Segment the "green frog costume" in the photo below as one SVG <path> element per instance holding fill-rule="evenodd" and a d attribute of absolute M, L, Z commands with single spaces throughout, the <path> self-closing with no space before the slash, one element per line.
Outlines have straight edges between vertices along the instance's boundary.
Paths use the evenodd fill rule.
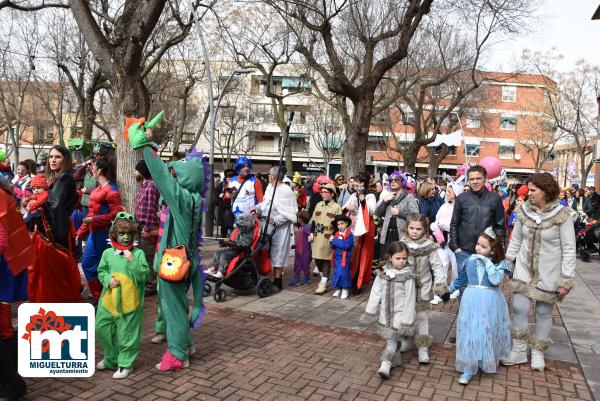
<path fill-rule="evenodd" d="M 103 287 L 98 306 L 96 317 L 96 335 L 104 351 L 104 357 L 103 364 L 104 368 L 114 370 L 118 368 L 131 369 L 140 350 L 142 336 L 144 295 L 144 286 L 149 274 L 149 268 L 143 251 L 135 247 L 131 247 L 132 260 L 130 262 L 124 255 L 124 250 L 129 247 L 122 247 L 117 243 L 112 242 L 112 246 L 103 252 L 98 268 L 98 278 Z M 118 287 L 111 288 L 109 284 L 113 278 L 120 282 Z M 116 219 L 125 217 L 118 216 L 126 213 L 119 213 Z"/>
<path fill-rule="evenodd" d="M 202 154 L 194 150 L 186 155 L 184 159 L 166 165 L 158 156 L 147 136 L 146 130 L 155 128 L 163 114 L 162 112 L 148 123 L 136 122 L 128 128 L 128 138 L 132 148 L 138 149 L 143 147 L 144 160 L 163 199 L 171 211 L 165 223 L 164 230 L 154 262 L 154 270 L 158 272 L 164 249 L 183 244 L 190 245 L 191 250 L 197 250 L 199 242 L 205 177 L 207 169 L 202 161 Z M 189 254 L 191 263 L 189 280 L 181 282 L 171 282 L 160 279 L 158 289 L 159 314 L 157 324 L 157 332 L 166 334 L 168 349 L 158 366 L 160 370 L 177 370 L 188 362 L 188 347 L 193 344 L 190 329 L 198 327 L 204 311 L 202 302 L 203 278 L 199 265 L 200 260 L 197 251 Z M 190 316 L 187 292 L 191 284 L 193 291 L 193 308 Z M 170 173 L 169 168 L 174 170 L 176 178 Z M 177 360 L 173 360 L 173 355 Z"/>

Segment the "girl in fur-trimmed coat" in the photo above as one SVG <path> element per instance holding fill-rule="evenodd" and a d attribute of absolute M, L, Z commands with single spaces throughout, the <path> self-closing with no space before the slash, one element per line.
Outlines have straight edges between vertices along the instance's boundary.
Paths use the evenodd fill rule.
<path fill-rule="evenodd" d="M 418 277 L 413 266 L 407 265 L 409 250 L 403 242 L 395 242 L 389 245 L 386 256 L 387 261 L 383 268 L 383 272 L 379 270 L 372 286 L 370 296 L 365 311 L 365 315 L 361 316 L 361 321 L 368 322 L 368 316 L 374 316 L 381 304 L 378 321 L 380 335 L 387 341 L 381 357 L 381 364 L 378 374 L 385 379 L 389 378 L 391 367 L 398 367 L 401 363 L 401 355 L 398 351 L 398 345 L 402 338 L 413 336 L 416 316 L 415 311 L 416 294 L 415 289 L 415 281 Z"/>
<path fill-rule="evenodd" d="M 449 298 L 449 294 L 447 294 L 446 273 L 437 251 L 439 246 L 429 237 L 429 223 L 426 217 L 411 213 L 407 218 L 407 225 L 401 242 L 405 243 L 409 250 L 409 264 L 415 267 L 417 276 L 416 287 L 416 332 L 413 340 L 418 350 L 418 361 L 422 364 L 429 364 L 428 348 L 432 345 L 432 337 L 429 333 L 428 312 L 432 307 L 429 301 L 433 298 L 432 292 L 442 297 L 445 303 Z M 405 339 L 402 343 L 401 352 L 407 351 L 411 346 L 409 339 Z"/>

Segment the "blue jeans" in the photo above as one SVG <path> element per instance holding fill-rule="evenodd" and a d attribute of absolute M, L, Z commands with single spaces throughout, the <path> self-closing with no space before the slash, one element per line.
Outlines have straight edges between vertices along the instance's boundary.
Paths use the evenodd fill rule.
<path fill-rule="evenodd" d="M 467 261 L 472 254 L 464 250 L 460 252 L 455 254 L 457 262 L 457 265 L 458 275 L 466 266 Z"/>

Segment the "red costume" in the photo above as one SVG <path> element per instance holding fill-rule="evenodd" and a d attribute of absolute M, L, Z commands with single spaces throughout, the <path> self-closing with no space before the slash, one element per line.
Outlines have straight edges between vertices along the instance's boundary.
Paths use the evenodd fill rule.
<path fill-rule="evenodd" d="M 108 184 L 103 187 L 99 186 L 94 189 L 90 195 L 88 207 L 89 211 L 87 217 L 93 220 L 89 223 L 84 223 L 77 232 L 77 236 L 84 238 L 89 232 L 108 231 L 117 213 L 124 209 L 121 203 L 121 199 L 120 194 L 117 188 L 114 184 Z"/>
<path fill-rule="evenodd" d="M 352 282 L 359 289 L 370 283 L 372 276 L 372 263 L 374 255 L 376 229 L 374 220 L 372 216 L 369 212 L 369 208 L 366 201 L 359 202 L 359 209 L 358 218 L 362 217 L 366 229 L 366 233 L 358 237 L 353 253 L 351 267 Z"/>

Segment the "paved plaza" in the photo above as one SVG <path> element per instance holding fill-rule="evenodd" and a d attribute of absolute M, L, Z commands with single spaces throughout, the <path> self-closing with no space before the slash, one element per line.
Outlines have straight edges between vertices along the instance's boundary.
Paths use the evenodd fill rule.
<path fill-rule="evenodd" d="M 197 352 L 190 357 L 190 369 L 168 374 L 156 371 L 154 366 L 166 348 L 165 344 L 151 344 L 157 297 L 146 298 L 143 346 L 133 373 L 125 380 L 113 381 L 111 372 L 96 372 L 93 377 L 82 379 L 28 379 L 29 391 L 26 399 L 33 400 L 389 400 L 591 400 L 600 398 L 600 262 L 597 257 L 591 264 L 578 261 L 578 286 L 565 302 L 555 309 L 552 337 L 554 342 L 547 354 L 547 366 L 545 372 L 533 372 L 528 365 L 517 367 L 499 367 L 496 375 L 480 374 L 467 386 L 458 385 L 454 364 L 454 347 L 450 340 L 454 333 L 454 324 L 458 305 L 456 300 L 433 308 L 430 323 L 434 344 L 430 350 L 431 365 L 418 365 L 415 350 L 405 354 L 403 366 L 392 370 L 391 379 L 384 381 L 376 374 L 383 342 L 374 332 L 374 324 L 360 324 L 359 318 L 364 309 L 368 291 L 343 300 L 333 298 L 330 292 L 323 296 L 313 295 L 316 279 L 310 286 L 290 288 L 271 297 L 260 299 L 257 295 L 229 293 L 225 303 L 216 303 L 211 296 L 206 298 L 207 312 L 204 323 L 194 334 Z M 291 272 L 286 272 L 284 283 L 291 279 Z M 203 254 L 215 249 L 209 243 Z M 98 360 L 103 353 L 97 348 Z"/>

